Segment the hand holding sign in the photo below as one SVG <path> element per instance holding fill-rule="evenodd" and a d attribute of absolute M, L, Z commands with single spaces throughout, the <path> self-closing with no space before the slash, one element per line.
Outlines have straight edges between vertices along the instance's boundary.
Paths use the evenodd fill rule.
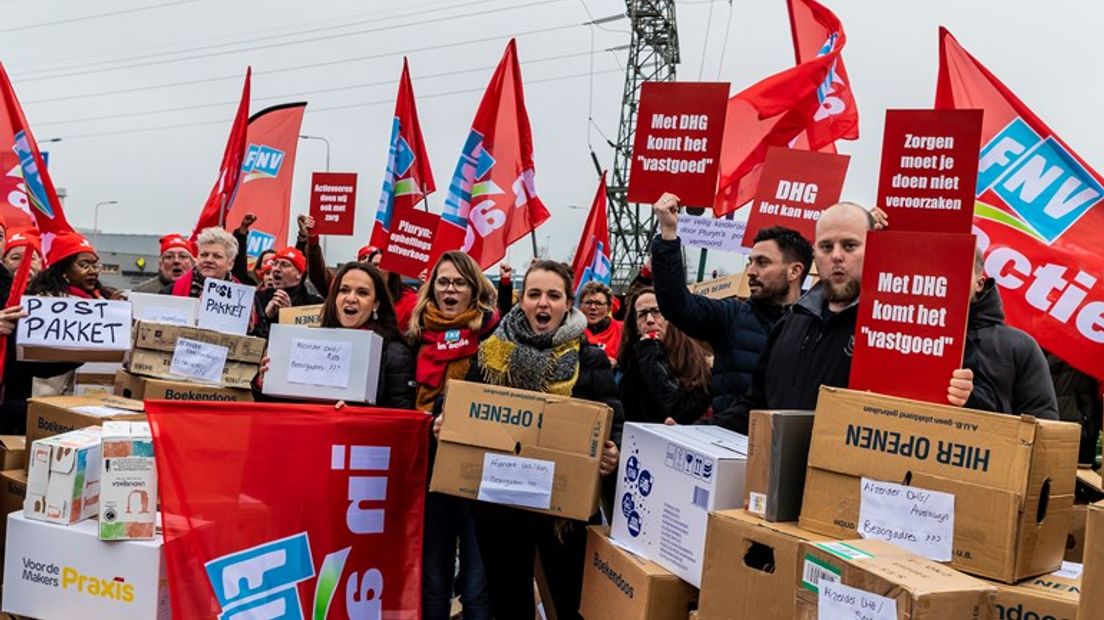
<path fill-rule="evenodd" d="M 28 316 L 22 306 L 17 305 L 1 310 L 0 311 L 0 336 L 6 336 L 11 334 L 15 329 L 16 321 L 20 319 Z"/>
<path fill-rule="evenodd" d="M 971 369 L 965 368 L 961 368 L 953 371 L 948 389 L 947 398 L 952 405 L 960 407 L 964 406 L 972 393 L 973 389 L 973 374 Z"/>

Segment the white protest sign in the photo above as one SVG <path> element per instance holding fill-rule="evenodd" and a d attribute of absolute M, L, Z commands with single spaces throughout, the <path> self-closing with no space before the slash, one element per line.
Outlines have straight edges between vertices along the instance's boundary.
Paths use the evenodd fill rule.
<path fill-rule="evenodd" d="M 185 338 L 177 338 L 169 373 L 212 383 L 220 383 L 228 354 L 228 347 L 193 340 Z"/>
<path fill-rule="evenodd" d="M 255 294 L 254 287 L 223 280 L 208 278 L 205 282 L 198 312 L 198 327 L 239 335 L 245 335 L 248 328 Z"/>
<path fill-rule="evenodd" d="M 820 585 L 818 595 L 818 620 L 898 620 L 896 600 L 868 592 L 839 583 L 826 582 Z"/>
<path fill-rule="evenodd" d="M 911 552 L 936 561 L 950 561 L 952 557 L 955 496 L 951 494 L 863 478 L 861 482 L 861 498 L 858 534 L 864 538 L 879 539 L 891 542 Z"/>
<path fill-rule="evenodd" d="M 349 385 L 352 354 L 352 342 L 344 342 L 313 340 L 294 338 L 291 343 L 286 380 L 292 383 L 347 389 Z"/>
<path fill-rule="evenodd" d="M 739 253 L 749 253 L 749 248 L 742 247 L 742 240 L 746 226 L 746 221 L 719 219 L 708 216 L 692 216 L 684 214 L 679 217 L 678 224 L 678 235 L 684 246 L 695 247 Z"/>
<path fill-rule="evenodd" d="M 478 495 L 480 501 L 542 509 L 550 509 L 555 462 L 487 452 L 484 456 L 483 472 Z"/>
<path fill-rule="evenodd" d="M 53 297 L 23 296 L 20 303 L 29 315 L 18 321 L 16 339 L 17 345 L 76 350 L 101 350 L 116 351 L 129 349 L 131 338 L 131 306 L 129 302 L 69 297 Z"/>
<path fill-rule="evenodd" d="M 186 297 L 132 292 L 127 296 L 132 305 L 133 318 L 137 320 L 174 325 L 195 326 L 199 300 Z"/>

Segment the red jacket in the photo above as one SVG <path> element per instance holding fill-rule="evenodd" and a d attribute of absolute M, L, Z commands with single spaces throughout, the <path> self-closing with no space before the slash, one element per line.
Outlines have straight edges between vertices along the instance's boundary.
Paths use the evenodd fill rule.
<path fill-rule="evenodd" d="M 589 325 L 586 330 L 586 335 L 588 342 L 597 346 L 612 360 L 617 358 L 622 335 L 623 323 L 609 317 L 609 322 L 607 327 L 599 332 L 595 333 Z M 597 325 L 600 326 L 606 322 L 604 321 Z"/>

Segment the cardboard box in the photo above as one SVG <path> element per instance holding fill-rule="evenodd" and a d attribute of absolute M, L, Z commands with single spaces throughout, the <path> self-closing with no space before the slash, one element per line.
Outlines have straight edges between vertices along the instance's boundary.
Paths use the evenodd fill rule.
<path fill-rule="evenodd" d="M 24 515 L 28 518 L 66 525 L 96 516 L 100 494 L 101 442 L 101 426 L 93 426 L 38 440 L 32 443 L 26 497 L 24 503 Z"/>
<path fill-rule="evenodd" d="M 6 530 L 7 520 L 7 515 L 13 512 L 22 513 L 27 490 L 27 475 L 22 468 L 0 471 L 0 484 L 2 488 L 0 492 L 0 526 L 0 540 L 4 540 L 3 536 Z"/>
<path fill-rule="evenodd" d="M 592 526 L 588 528 L 580 613 L 585 619 L 650 620 L 685 620 L 696 592 L 694 588 L 657 564 L 635 555 L 617 546 L 609 537 L 609 527 Z"/>
<path fill-rule="evenodd" d="M 146 421 L 143 402 L 110 395 L 98 396 L 60 396 L 28 399 L 26 440 L 28 445 L 39 439 L 91 426 L 100 425 L 107 420 Z M 30 451 L 25 451 L 24 468 L 28 468 Z"/>
<path fill-rule="evenodd" d="M 234 402 L 250 402 L 254 400 L 251 390 L 225 387 L 213 385 L 159 379 L 134 375 L 120 369 L 115 376 L 113 390 L 115 395 L 137 400 L 178 400 Z"/>
<path fill-rule="evenodd" d="M 0 435 L 0 467 L 4 470 L 9 470 L 21 467 L 25 461 L 26 441 L 26 436 L 10 435 Z"/>
<path fill-rule="evenodd" d="M 904 620 L 995 620 L 992 606 L 997 591 L 993 585 L 944 565 L 915 555 L 885 541 L 860 539 L 834 542 L 809 542 L 801 544 L 802 570 L 796 581 L 797 600 L 795 620 L 817 620 L 820 589 L 829 583 L 840 584 L 893 601 L 897 611 L 896 615 L 886 614 L 875 617 L 895 617 Z"/>
<path fill-rule="evenodd" d="M 742 435 L 714 426 L 676 426 L 630 423 L 624 425 L 611 536 L 629 550 L 654 561 L 696 587 L 700 586 L 709 511 L 741 507 L 744 501 L 747 458 L 747 439 Z"/>
<path fill-rule="evenodd" d="M 714 299 L 738 298 L 743 299 L 750 297 L 749 279 L 744 271 L 737 274 L 726 276 L 703 282 L 689 284 L 688 287 L 691 293 L 698 294 Z"/>
<path fill-rule="evenodd" d="M 105 421 L 102 428 L 102 460 L 99 511 L 99 536 L 100 540 L 151 539 L 155 537 L 155 519 L 157 507 L 157 478 L 151 429 L 148 422 L 131 422 Z"/>
<path fill-rule="evenodd" d="M 259 365 L 265 353 L 265 340 L 257 337 L 237 335 L 194 327 L 137 321 L 134 326 L 134 348 L 171 353 L 175 351 L 177 339 L 182 338 L 228 347 L 227 360 Z"/>
<path fill-rule="evenodd" d="M 270 327 L 268 351 L 270 359 L 269 369 L 264 378 L 263 393 L 275 397 L 348 401 L 375 404 L 379 380 L 380 363 L 384 342 L 378 334 L 369 330 L 311 328 L 302 326 L 275 324 Z M 305 382 L 308 375 L 311 382 Z"/>
<path fill-rule="evenodd" d="M 196 325 L 199 303 L 199 299 L 195 298 L 156 294 L 131 292 L 127 297 L 132 305 L 132 317 L 136 321 L 187 326 L 192 326 Z"/>
<path fill-rule="evenodd" d="M 75 372 L 74 385 L 74 395 L 84 395 L 107 394 L 112 393 L 112 388 L 116 371 L 121 368 L 121 363 L 92 362 L 84 364 Z"/>
<path fill-rule="evenodd" d="M 725 510 L 709 513 L 702 583 L 698 609 L 700 620 L 743 620 L 749 618 L 760 620 L 792 620 L 795 612 L 794 584 L 802 569 L 800 543 L 827 541 L 827 537 L 802 530 L 794 523 L 767 522 L 743 510 Z"/>
<path fill-rule="evenodd" d="M 1001 620 L 1076 620 L 1081 588 L 1081 566 L 1076 564 L 1074 572 L 1062 572 L 1033 578 L 1015 585 L 993 583 L 997 587 L 996 608 L 996 619 Z"/>
<path fill-rule="evenodd" d="M 447 383 L 443 412 L 443 421 L 429 490 L 475 500 L 486 494 L 483 465 L 494 455 L 517 456 L 555 465 L 548 508 L 520 507 L 537 512 L 578 520 L 587 520 L 597 511 L 600 483 L 598 471 L 603 446 L 609 437 L 612 423 L 612 410 L 601 403 L 502 387 L 451 380 Z"/>
<path fill-rule="evenodd" d="M 981 412 L 837 388 L 821 387 L 816 413 L 800 523 L 802 528 L 838 538 L 856 537 L 861 501 L 862 477 L 955 495 L 951 566 L 975 575 L 1010 583 L 1057 570 L 1062 563 L 1073 500 L 1075 473 L 1080 430 L 1077 424 L 1037 420 L 1033 418 Z"/>
<path fill-rule="evenodd" d="M 168 620 L 171 616 L 168 582 L 162 551 L 162 540 L 108 543 L 98 540 L 96 522 L 87 521 L 68 527 L 28 520 L 19 513 L 8 515 L 7 546 L 4 565 L 3 611 L 15 614 L 52 619 Z"/>
<path fill-rule="evenodd" d="M 176 375 L 171 372 L 173 353 L 146 349 L 135 349 L 130 352 L 127 366 L 129 373 L 175 381 L 187 381 L 187 378 Z M 250 387 L 252 381 L 259 371 L 259 365 L 255 364 L 235 361 L 227 361 L 223 369 L 220 384 L 227 387 L 246 389 Z M 212 385 L 196 382 L 195 385 Z"/>
<path fill-rule="evenodd" d="M 1091 505 L 1087 514 L 1086 537 L 1084 556 L 1085 561 L 1083 566 L 1081 599 L 1079 609 L 1078 620 L 1099 620 L 1104 609 L 1104 502 Z"/>
<path fill-rule="evenodd" d="M 1089 507 L 1087 505 L 1075 504 L 1071 510 L 1070 525 L 1067 536 L 1065 551 L 1063 559 L 1067 562 L 1071 562 L 1082 563 L 1084 559 L 1083 553 L 1084 549 L 1086 530 L 1086 524 Z"/>
<path fill-rule="evenodd" d="M 278 323 L 306 327 L 320 327 L 323 304 L 315 304 L 313 305 L 280 308 L 278 315 Z"/>
<path fill-rule="evenodd" d="M 800 514 L 810 440 L 812 432 L 814 411 L 799 411 L 755 410 L 750 412 L 749 421 L 747 483 L 747 507 L 749 511 L 770 521 L 783 522 L 796 521 Z"/>

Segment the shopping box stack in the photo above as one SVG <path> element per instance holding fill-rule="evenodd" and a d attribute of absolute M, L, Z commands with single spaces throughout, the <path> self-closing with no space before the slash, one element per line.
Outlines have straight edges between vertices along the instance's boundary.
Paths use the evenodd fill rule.
<path fill-rule="evenodd" d="M 251 400 L 247 392 L 256 376 L 265 353 L 265 340 L 251 336 L 237 335 L 189 326 L 136 321 L 133 328 L 133 347 L 126 362 L 126 372 L 116 376 L 115 385 L 116 393 L 146 399 L 165 397 L 192 400 Z M 155 382 L 134 377 L 153 378 Z M 172 381 L 176 385 L 165 385 Z"/>

